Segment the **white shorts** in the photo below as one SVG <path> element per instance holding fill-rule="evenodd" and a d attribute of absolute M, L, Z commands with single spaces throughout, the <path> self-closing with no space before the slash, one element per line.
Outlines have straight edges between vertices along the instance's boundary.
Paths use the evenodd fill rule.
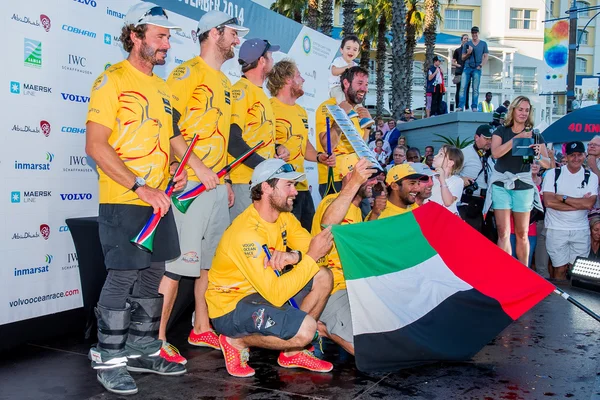
<path fill-rule="evenodd" d="M 329 91 L 330 96 L 335 98 L 338 105 L 342 103 L 344 101 L 346 101 L 346 96 L 342 89 L 340 85 L 337 85 L 330 88 L 330 93 Z"/>
<path fill-rule="evenodd" d="M 172 206 L 179 236 L 181 256 L 175 260 L 166 263 L 166 271 L 178 275 L 190 277 L 199 277 L 201 269 L 209 270 L 217 247 L 224 232 L 230 224 L 227 194 L 227 189 L 225 185 L 218 185 L 216 189 L 204 192 L 198 196 L 190 206 L 185 214 L 181 213 L 176 207 Z M 197 186 L 199 182 L 189 181 L 185 191 Z"/>
<path fill-rule="evenodd" d="M 546 247 L 551 260 L 554 267 L 560 267 L 569 264 L 573 264 L 577 257 L 585 257 L 589 254 L 591 243 L 590 233 L 589 229 L 581 230 L 565 230 L 547 229 L 546 240 Z"/>
<path fill-rule="evenodd" d="M 347 290 L 343 289 L 337 291 L 332 295 L 329 298 L 319 320 L 325 324 L 329 333 L 334 334 L 340 337 L 354 346 L 353 336 L 352 320 Z"/>

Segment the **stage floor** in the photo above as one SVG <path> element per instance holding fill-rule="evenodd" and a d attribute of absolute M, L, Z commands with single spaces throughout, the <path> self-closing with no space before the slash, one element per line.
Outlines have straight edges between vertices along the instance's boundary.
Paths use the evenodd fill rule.
<path fill-rule="evenodd" d="M 336 399 L 403 398 L 426 399 L 553 399 L 566 398 L 581 399 L 600 398 L 600 370 L 599 365 L 600 325 L 568 302 L 552 295 L 507 329 L 468 363 L 436 364 L 388 374 L 365 375 L 355 369 L 352 356 L 343 361 L 334 349 L 326 354 L 336 367 L 330 374 L 320 374 L 297 370 L 283 369 L 276 364 L 276 352 L 252 350 L 249 364 L 256 369 L 256 376 L 244 380 L 227 375 L 221 353 L 215 350 L 194 348 L 186 343 L 190 326 L 189 318 L 180 321 L 170 335 L 170 339 L 188 359 L 188 372 L 186 376 L 170 378 L 153 375 L 134 374 L 140 392 L 131 399 L 201 399 L 214 398 L 243 399 L 332 398 Z M 88 344 L 71 336 L 47 342 L 30 343 L 7 353 L 0 354 L 0 399 L 36 400 L 49 399 L 115 399 L 123 397 L 106 393 L 97 381 L 87 358 Z M 567 292 L 596 312 L 600 313 L 600 293 L 568 288 Z"/>

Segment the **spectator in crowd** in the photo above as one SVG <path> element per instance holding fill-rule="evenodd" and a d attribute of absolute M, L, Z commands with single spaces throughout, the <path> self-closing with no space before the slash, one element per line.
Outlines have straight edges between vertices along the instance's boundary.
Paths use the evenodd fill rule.
<path fill-rule="evenodd" d="M 442 97 L 445 92 L 444 78 L 441 66 L 441 61 L 438 56 L 433 56 L 433 64 L 428 70 L 426 90 L 426 117 L 428 118 L 433 115 L 438 115 L 440 112 L 440 108 Z"/>
<path fill-rule="evenodd" d="M 506 115 L 508 111 L 508 107 L 510 106 L 510 102 L 509 100 L 505 100 L 498 108 L 496 108 L 495 112 L 501 115 L 502 114 Z"/>
<path fill-rule="evenodd" d="M 304 160 L 323 164 L 333 167 L 335 163 L 335 155 L 328 156 L 325 152 L 318 153 L 308 138 L 309 136 L 307 111 L 296 101 L 305 94 L 303 88 L 304 79 L 294 61 L 290 59 L 283 59 L 274 65 L 268 76 L 267 86 L 272 96 L 270 100 L 275 117 L 276 125 L 276 145 L 285 146 L 290 152 L 290 159 L 289 163 L 295 167 L 296 171 L 304 173 Z M 305 229 L 310 230 L 315 210 L 313 200 L 308 188 L 308 182 L 306 179 L 296 184 L 297 195 L 294 200 L 293 213 Z"/>
<path fill-rule="evenodd" d="M 416 119 L 414 116 L 413 112 L 410 108 L 406 108 L 405 110 L 404 108 L 403 114 L 400 118 L 399 123 L 404 123 L 416 120 Z"/>
<path fill-rule="evenodd" d="M 384 135 L 381 130 L 377 130 L 376 132 L 375 130 L 375 139 L 369 143 L 369 149 L 374 150 L 376 146 L 376 140 L 378 139 L 382 139 L 383 143 L 383 149 L 386 153 L 386 157 L 388 157 L 391 155 L 392 151 L 388 142 L 384 140 L 383 139 Z"/>
<path fill-rule="evenodd" d="M 464 159 L 462 151 L 454 146 L 446 145 L 441 147 L 438 153 L 434 158 L 433 165 L 438 176 L 434 180 L 434 184 L 432 191 L 431 201 L 434 201 L 443 206 L 451 212 L 458 215 L 457 203 L 461 196 L 464 185 L 463 181 L 458 174 L 463 167 Z"/>
<path fill-rule="evenodd" d="M 461 81 L 461 86 L 462 90 L 457 111 L 461 111 L 465 108 L 470 107 L 465 102 L 468 87 L 467 83 L 472 79 L 472 103 L 471 108 L 474 113 L 476 111 L 479 99 L 479 88 L 481 76 L 481 72 L 488 60 L 488 47 L 486 42 L 479 39 L 479 28 L 474 25 L 471 29 L 472 39 L 462 46 L 462 59 L 465 63 Z"/>
<path fill-rule="evenodd" d="M 591 243 L 589 253 L 586 258 L 596 261 L 600 261 L 600 214 L 595 213 L 590 215 L 589 222 Z"/>
<path fill-rule="evenodd" d="M 263 88 L 267 75 L 271 70 L 274 64 L 273 53 L 280 50 L 280 46 L 271 44 L 264 39 L 247 39 L 240 47 L 238 61 L 241 66 L 242 76 L 232 87 L 232 107 L 230 133 L 230 139 L 228 145 L 229 158 L 237 158 L 261 141 L 262 145 L 240 165 L 231 171 L 230 176 L 235 197 L 234 205 L 230 209 L 230 217 L 232 221 L 252 203 L 250 192 L 249 182 L 255 167 L 264 160 L 277 157 L 288 161 L 290 153 L 284 145 L 276 145 L 275 117 L 270 101 Z"/>
<path fill-rule="evenodd" d="M 425 162 L 426 157 L 432 155 L 430 156 L 434 156 L 434 147 L 430 145 L 429 145 L 425 147 L 425 150 L 423 158 L 421 162 Z"/>
<path fill-rule="evenodd" d="M 390 119 L 387 123 L 388 128 L 384 136 L 384 140 L 389 142 L 389 137 L 391 133 L 396 127 L 396 122 L 394 119 Z"/>
<path fill-rule="evenodd" d="M 421 159 L 420 150 L 414 147 L 410 147 L 406 153 L 406 161 L 415 163 L 420 162 Z"/>
<path fill-rule="evenodd" d="M 491 113 L 495 112 L 494 111 L 494 106 L 492 103 L 492 98 L 493 96 L 491 92 L 487 92 L 485 95 L 485 100 L 479 103 L 478 106 L 478 112 Z"/>
<path fill-rule="evenodd" d="M 403 146 L 408 149 L 408 146 L 406 136 L 403 136 L 403 135 L 398 138 L 398 142 L 397 145 L 399 145 Z"/>
<path fill-rule="evenodd" d="M 209 274 L 209 284 L 206 297 L 210 317 L 219 336 L 219 342 L 225 361 L 227 372 L 234 377 L 251 377 L 256 372 L 248 364 L 250 347 L 258 347 L 280 350 L 277 363 L 283 368 L 303 368 L 318 372 L 330 372 L 333 364 L 317 359 L 314 354 L 304 349 L 314 337 L 319 319 L 332 287 L 332 274 L 327 268 L 319 267 L 316 261 L 327 254 L 333 245 L 332 236 L 329 227 L 313 238 L 292 214 L 293 200 L 296 194 L 295 183 L 304 179 L 304 174 L 294 170 L 293 166 L 280 159 L 267 159 L 255 167 L 251 179 L 250 188 L 253 203 L 234 220 L 219 242 Z M 282 271 L 286 265 L 296 265 L 280 279 L 273 270 Z M 294 295 L 299 306 L 298 310 L 287 303 Z M 270 256 L 265 255 L 262 245 L 270 249 Z"/>
<path fill-rule="evenodd" d="M 392 160 L 388 166 L 387 167 L 388 171 L 394 165 L 398 165 L 402 164 L 406 162 L 406 151 L 404 147 L 399 145 L 397 146 L 396 146 L 392 154 Z"/>
<path fill-rule="evenodd" d="M 392 149 L 398 144 L 400 138 L 402 137 L 400 131 L 400 127 L 401 121 L 399 120 L 395 127 L 392 131 L 388 132 L 388 136 L 387 140 L 389 144 Z"/>
<path fill-rule="evenodd" d="M 583 167 L 583 163 L 585 159 L 585 148 L 582 142 L 568 142 L 566 151 L 567 165 L 547 171 L 543 184 L 544 202 L 546 206 L 545 223 L 547 229 L 546 244 L 548 252 L 554 268 L 551 272 L 551 278 L 558 283 L 567 282 L 566 272 L 569 266 L 575 261 L 576 257 L 586 257 L 590 250 L 590 231 L 587 219 L 588 212 L 593 206 L 597 197 L 598 177 Z"/>
<path fill-rule="evenodd" d="M 484 200 L 486 195 L 489 182 L 495 162 L 491 156 L 491 145 L 493 130 L 491 126 L 487 124 L 478 126 L 474 136 L 474 143 L 462 150 L 464 157 L 464 166 L 459 175 L 463 178 L 465 188 L 458 208 L 461 218 L 478 231 L 484 233 L 484 220 L 483 216 Z"/>
<path fill-rule="evenodd" d="M 416 172 L 424 175 L 428 178 L 426 179 L 423 178 L 419 179 L 420 188 L 416 198 L 415 202 L 419 207 L 428 201 L 432 195 L 432 191 L 434 183 L 433 180 L 436 174 L 431 168 L 424 164 L 420 163 L 412 163 L 411 165 Z M 427 157 L 435 158 L 433 155 Z"/>
<path fill-rule="evenodd" d="M 433 163 L 434 155 L 429 155 L 425 157 L 425 163 L 429 168 L 433 170 Z"/>
<path fill-rule="evenodd" d="M 501 113 L 497 111 L 494 111 L 492 121 L 492 126 L 497 127 L 503 125 L 505 121 L 506 117 L 506 113 Z"/>
<path fill-rule="evenodd" d="M 461 37 L 461 46 L 460 46 L 454 50 L 452 60 L 452 67 L 455 68 L 454 73 L 454 77 L 453 81 L 456 85 L 455 103 L 455 108 L 458 108 L 460 98 L 462 83 L 461 81 L 464 68 L 464 62 L 462 58 L 462 49 L 464 45 L 468 42 L 469 38 L 468 34 L 463 34 Z M 470 79 L 467 83 L 466 98 L 466 104 L 470 103 L 469 102 L 469 90 L 471 82 Z"/>
<path fill-rule="evenodd" d="M 600 136 L 597 135 L 589 141 L 588 146 L 587 165 L 591 172 L 600 178 Z M 595 206 L 595 208 L 600 208 L 600 201 L 597 199 Z"/>
<path fill-rule="evenodd" d="M 384 147 L 384 143 L 383 139 L 380 138 L 375 140 L 375 147 L 373 150 L 375 154 L 376 158 L 377 161 L 381 164 L 386 165 L 389 154 L 385 151 Z"/>
<path fill-rule="evenodd" d="M 382 132 L 384 136 L 390 129 L 390 128 L 388 124 L 384 122 L 383 118 L 379 117 L 377 120 L 377 125 L 376 129 Z"/>
<path fill-rule="evenodd" d="M 510 215 L 513 214 L 515 229 L 517 258 L 526 266 L 529 259 L 529 241 L 527 235 L 531 211 L 535 204 L 538 210 L 542 209 L 538 191 L 536 191 L 533 183 L 530 168 L 533 157 L 518 155 L 513 155 L 513 139 L 533 139 L 534 144 L 530 145 L 539 159 L 540 165 L 545 168 L 549 167 L 550 163 L 543 137 L 539 134 L 532 131 L 534 123 L 531 102 L 527 97 L 519 96 L 513 100 L 510 106 L 505 125 L 497 128 L 493 133 L 491 150 L 493 158 L 497 160 L 492 174 L 483 213 L 487 212 L 490 201 L 494 211 L 498 235 L 498 246 L 508 253 L 512 253 L 510 242 Z"/>
<path fill-rule="evenodd" d="M 527 266 L 532 269 L 536 270 L 536 267 L 532 265 L 533 257 L 536 249 L 538 232 L 537 231 L 537 220 L 530 223 L 528 231 L 528 237 L 530 249 L 528 262 Z M 540 167 L 538 162 L 531 163 L 531 169 L 532 179 L 535 186 L 540 190 L 541 190 L 542 179 L 539 175 Z M 512 254 L 516 259 L 516 237 L 514 231 L 514 222 L 511 216 L 511 232 L 510 239 L 512 250 Z"/>
<path fill-rule="evenodd" d="M 442 100 L 440 104 L 440 109 L 437 115 L 443 115 L 448 113 L 448 107 L 446 101 L 442 99 Z"/>

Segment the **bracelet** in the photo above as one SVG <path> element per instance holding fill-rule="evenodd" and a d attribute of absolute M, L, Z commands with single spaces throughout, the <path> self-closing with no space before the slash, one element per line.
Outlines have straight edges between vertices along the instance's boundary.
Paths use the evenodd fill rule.
<path fill-rule="evenodd" d="M 224 181 L 227 185 L 228 184 L 232 185 L 233 183 L 231 179 L 226 179 L 228 178 L 224 179 Z"/>
<path fill-rule="evenodd" d="M 327 154 L 324 152 L 318 152 L 316 157 L 316 161 L 317 163 L 321 162 L 319 160 L 320 155 L 323 154 Z"/>
<path fill-rule="evenodd" d="M 448 188 L 450 187 L 446 184 L 444 184 L 439 186 L 442 188 Z"/>
<path fill-rule="evenodd" d="M 294 253 L 298 255 L 298 261 L 295 265 L 299 264 L 302 260 L 302 253 L 298 250 L 292 250 L 291 253 Z"/>

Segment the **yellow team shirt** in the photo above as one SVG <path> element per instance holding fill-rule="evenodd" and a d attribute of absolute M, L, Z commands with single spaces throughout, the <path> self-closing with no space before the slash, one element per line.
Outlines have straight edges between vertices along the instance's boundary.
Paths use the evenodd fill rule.
<path fill-rule="evenodd" d="M 274 306 L 280 307 L 303 288 L 319 270 L 317 263 L 306 254 L 312 237 L 301 225 L 294 215 L 288 212 L 282 212 L 274 223 L 265 222 L 260 216 L 253 204 L 234 220 L 222 237 L 217 248 L 208 277 L 208 287 L 206 295 L 209 317 L 216 318 L 233 311 L 240 299 L 257 292 Z M 303 252 L 302 261 L 290 271 L 278 278 L 270 267 L 264 268 L 264 255 L 262 244 L 267 244 L 271 251 L 286 251 L 286 247 Z"/>
<path fill-rule="evenodd" d="M 406 213 L 412 211 L 417 208 L 419 207 L 417 203 L 414 203 L 407 208 L 406 209 L 402 208 L 399 207 L 393 204 L 388 200 L 386 204 L 386 208 L 382 211 L 379 217 L 379 219 L 390 217 Z"/>
<path fill-rule="evenodd" d="M 319 138 L 320 133 L 327 131 L 326 118 L 330 117 L 330 126 L 333 126 L 334 120 L 327 109 L 327 105 L 333 105 L 337 104 L 336 98 L 330 98 L 321 104 L 316 111 L 315 115 L 316 121 L 316 132 L 317 152 L 327 152 L 325 147 L 323 147 Z M 332 151 L 336 154 L 337 161 L 334 170 L 334 181 L 342 181 L 342 175 L 337 166 L 341 159 L 346 156 L 355 153 L 353 148 L 343 133 L 337 145 Z M 327 183 L 328 169 L 326 165 L 318 163 L 318 168 L 319 184 L 323 184 Z M 360 134 L 362 134 L 363 130 L 360 126 L 358 118 L 352 118 L 355 127 Z"/>
<path fill-rule="evenodd" d="M 92 87 L 88 112 L 86 119 L 112 129 L 108 142 L 128 168 L 136 175 L 145 179 L 149 187 L 165 189 L 169 179 L 169 163 L 170 145 L 169 141 L 173 134 L 171 99 L 171 92 L 166 82 L 156 75 L 149 76 L 136 69 L 128 61 L 124 60 L 110 67 L 97 78 Z M 148 205 L 128 188 L 122 186 L 111 179 L 98 166 L 99 180 L 99 203 Z"/>
<path fill-rule="evenodd" d="M 182 135 L 188 144 L 196 133 L 200 136 L 194 148 L 194 152 L 203 162 L 206 166 L 215 172 L 220 171 L 227 163 L 227 150 L 231 117 L 231 82 L 225 74 L 208 66 L 202 58 L 197 56 L 185 62 L 173 70 L 166 82 L 172 90 L 173 106 L 181 115 L 178 125 Z M 200 181 L 193 171 L 188 165 L 188 180 Z"/>
<path fill-rule="evenodd" d="M 335 243 L 329 253 L 325 256 L 326 260 L 321 259 L 317 261 L 321 264 L 326 264 L 333 274 L 333 288 L 331 294 L 333 294 L 339 290 L 346 289 L 346 284 L 340 260 Z M 324 214 L 327 209 L 339 195 L 339 193 L 335 193 L 324 197 L 318 206 L 314 215 L 311 233 L 314 237 L 322 231 L 321 222 Z M 360 208 L 355 206 L 354 204 L 351 204 L 348 211 L 341 224 L 352 224 L 362 222 L 362 214 Z"/>
<path fill-rule="evenodd" d="M 234 84 L 232 89 L 233 97 L 231 124 L 236 124 L 242 129 L 242 139 L 246 142 L 249 147 L 254 147 L 261 139 L 263 143 L 256 153 L 266 159 L 272 158 L 276 155 L 275 150 L 275 120 L 270 101 L 262 87 L 257 86 L 243 77 Z M 253 169 L 241 164 L 231 171 L 230 178 L 234 184 L 248 184 L 251 179 Z M 229 155 L 230 162 L 236 158 Z"/>
<path fill-rule="evenodd" d="M 275 117 L 276 125 L 276 145 L 282 145 L 288 149 L 290 153 L 290 158 L 288 162 L 294 166 L 297 172 L 304 172 L 304 163 L 308 139 L 308 117 L 305 109 L 297 104 L 291 106 L 282 102 L 274 96 L 270 100 Z M 295 186 L 298 191 L 308 191 L 308 182 L 306 179 Z"/>

